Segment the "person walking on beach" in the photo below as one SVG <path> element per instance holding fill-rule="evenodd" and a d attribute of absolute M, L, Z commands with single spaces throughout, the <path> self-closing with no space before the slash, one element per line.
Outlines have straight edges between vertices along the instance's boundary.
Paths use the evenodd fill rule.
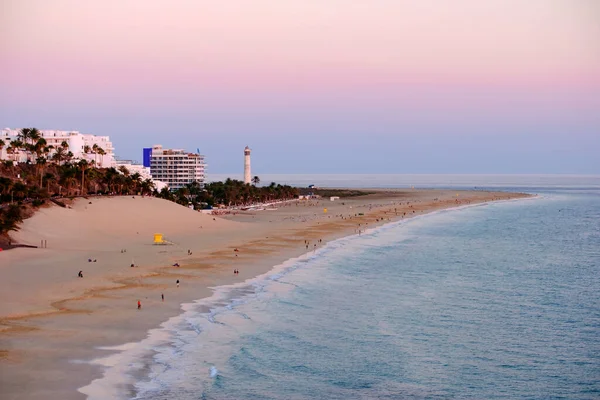
<path fill-rule="evenodd" d="M 83 275 L 81 270 L 80 272 L 79 270 L 78 277 L 83 278 Z"/>
<path fill-rule="evenodd" d="M 164 303 L 164 294 L 161 294 L 161 298 Z"/>
<path fill-rule="evenodd" d="M 138 300 L 137 305 L 138 310 L 141 309 L 141 302 L 142 301 Z"/>
<path fill-rule="evenodd" d="M 176 282 L 176 285 L 179 289 L 180 283 L 180 282 L 178 279 Z"/>

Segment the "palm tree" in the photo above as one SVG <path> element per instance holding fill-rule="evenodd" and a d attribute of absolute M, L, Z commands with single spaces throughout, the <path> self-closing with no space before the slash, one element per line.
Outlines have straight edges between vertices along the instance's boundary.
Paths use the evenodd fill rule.
<path fill-rule="evenodd" d="M 119 196 L 123 194 L 123 188 L 127 186 L 127 181 L 128 177 L 124 177 L 126 176 L 119 174 L 115 176 L 115 182 L 119 189 L 118 192 Z"/>
<path fill-rule="evenodd" d="M 67 142 L 63 141 L 60 146 L 56 147 L 55 152 L 52 156 L 52 160 L 56 162 L 59 166 L 63 164 L 61 163 L 66 160 L 69 146 Z"/>
<path fill-rule="evenodd" d="M 108 192 L 112 192 L 116 191 L 114 189 L 115 183 L 119 174 L 115 168 L 111 168 L 107 169 L 104 175 L 103 182 L 107 187 Z"/>
<path fill-rule="evenodd" d="M 19 200 L 23 200 L 26 196 L 27 190 L 27 186 L 21 182 L 17 182 L 13 185 L 11 193 L 13 198 L 17 197 L 17 201 Z"/>
<path fill-rule="evenodd" d="M 122 173 L 124 176 L 128 177 L 130 174 L 129 170 L 123 165 L 122 165 L 118 167 L 118 171 Z"/>
<path fill-rule="evenodd" d="M 84 195 L 84 190 L 85 190 L 84 186 L 85 176 L 85 172 L 89 167 L 93 165 L 93 161 L 91 162 L 86 161 L 88 160 L 82 159 L 77 164 L 79 168 L 82 173 L 81 184 L 81 195 Z"/>
<path fill-rule="evenodd" d="M 98 146 L 96 150 L 96 153 L 101 156 L 100 160 L 102 161 L 103 160 L 103 156 L 107 154 L 106 153 L 104 149 Z M 102 163 L 101 161 L 99 166 L 102 167 Z"/>
<path fill-rule="evenodd" d="M 36 168 L 40 176 L 40 187 L 42 187 L 42 179 L 43 171 L 45 167 L 48 153 L 55 147 L 51 146 L 47 146 L 47 142 L 44 138 L 40 138 L 30 149 L 36 154 Z"/>
<path fill-rule="evenodd" d="M 98 153 L 98 145 L 94 143 L 91 149 L 91 153 L 95 154 L 94 155 L 94 161 L 96 165 L 97 163 L 97 159 L 96 157 Z"/>
<path fill-rule="evenodd" d="M 92 184 L 94 188 L 94 193 L 96 193 L 97 195 L 98 189 L 98 181 L 102 174 L 100 170 L 96 168 L 90 168 L 87 173 L 87 185 L 88 189 Z"/>
<path fill-rule="evenodd" d="M 159 197 L 167 200 L 174 201 L 174 197 L 172 192 L 167 188 L 169 187 L 163 187 L 160 192 L 159 195 Z"/>
<path fill-rule="evenodd" d="M 20 150 L 23 146 L 23 143 L 19 140 L 15 140 L 11 141 L 8 148 L 7 149 L 7 153 L 13 155 L 19 152 L 19 148 Z"/>
<path fill-rule="evenodd" d="M 153 190 L 155 187 L 154 183 L 149 179 L 144 179 L 146 180 L 143 180 L 140 186 L 140 187 L 142 194 L 142 195 L 147 194 L 151 194 Z"/>
<path fill-rule="evenodd" d="M 258 176 L 254 176 L 252 179 L 252 184 L 253 182 L 254 186 L 257 186 L 260 182 L 260 178 Z"/>
<path fill-rule="evenodd" d="M 18 137 L 17 135 L 18 140 L 21 144 L 22 148 L 26 151 L 27 155 L 27 161 L 30 161 L 30 156 L 33 152 L 33 147 L 35 142 L 41 138 L 40 132 L 35 128 L 24 128 L 19 131 Z"/>
<path fill-rule="evenodd" d="M 34 152 L 39 159 L 43 153 L 47 153 L 54 147 L 52 146 L 47 146 L 47 141 L 43 138 L 39 138 L 36 143 L 30 147 L 33 152 Z"/>
<path fill-rule="evenodd" d="M 65 157 L 65 163 L 70 165 L 71 162 L 74 156 L 74 154 L 70 151 L 68 151 Z"/>
<path fill-rule="evenodd" d="M 46 173 L 43 177 L 45 180 L 47 184 L 47 190 L 49 194 L 50 192 L 50 184 L 56 182 L 56 177 L 54 174 L 50 173 Z"/>
<path fill-rule="evenodd" d="M 13 184 L 13 180 L 9 178 L 5 177 L 0 177 L 0 195 L 8 195 L 8 194 L 12 188 Z"/>
<path fill-rule="evenodd" d="M 59 184 L 61 185 L 59 189 L 59 193 L 62 194 L 61 192 L 62 186 L 65 186 L 67 190 L 67 196 L 70 195 L 72 185 L 77 183 L 76 175 L 77 173 L 77 169 L 71 166 L 64 166 L 60 171 L 60 175 Z"/>
<path fill-rule="evenodd" d="M 92 151 L 90 146 L 88 145 L 84 145 L 84 146 L 83 150 L 84 154 L 90 154 Z M 84 157 L 81 159 L 86 159 L 86 160 L 88 159 Z"/>
<path fill-rule="evenodd" d="M 60 166 L 65 159 L 66 157 L 66 152 L 64 148 L 62 147 L 57 147 L 55 152 L 52 156 L 52 160 L 56 162 Z"/>
<path fill-rule="evenodd" d="M 24 128 L 19 131 L 19 133 L 17 136 L 18 140 L 26 144 L 28 143 L 32 144 L 36 141 L 41 137 L 40 132 L 35 128 Z"/>
<path fill-rule="evenodd" d="M 132 186 L 134 193 L 138 193 L 142 183 L 142 179 L 141 175 L 137 172 L 136 172 L 129 177 L 131 181 Z"/>
<path fill-rule="evenodd" d="M 36 160 L 36 168 L 38 169 L 40 177 L 40 188 L 44 187 L 43 186 L 43 171 L 46 165 L 47 161 L 46 157 L 38 157 Z"/>
<path fill-rule="evenodd" d="M 187 187 L 183 187 L 179 189 L 175 192 L 176 203 L 187 206 L 189 203 L 189 190 Z"/>

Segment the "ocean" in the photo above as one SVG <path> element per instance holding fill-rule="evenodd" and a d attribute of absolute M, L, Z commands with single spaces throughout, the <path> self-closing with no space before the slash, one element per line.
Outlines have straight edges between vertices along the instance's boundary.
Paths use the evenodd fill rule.
<path fill-rule="evenodd" d="M 549 182 L 544 185 L 493 187 L 539 194 L 537 198 L 475 205 L 437 212 L 382 226 L 360 236 L 350 236 L 330 243 L 315 252 L 275 267 L 270 273 L 238 285 L 217 288 L 213 297 L 184 305 L 184 312 L 151 332 L 143 343 L 127 345 L 112 363 L 105 377 L 93 384 L 112 388 L 123 398 L 150 399 L 596 399 L 600 398 L 600 192 L 597 178 L 586 181 Z"/>

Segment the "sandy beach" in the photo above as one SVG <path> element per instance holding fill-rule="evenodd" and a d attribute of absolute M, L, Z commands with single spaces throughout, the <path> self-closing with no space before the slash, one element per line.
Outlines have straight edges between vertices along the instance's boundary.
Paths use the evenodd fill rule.
<path fill-rule="evenodd" d="M 441 190 L 377 190 L 372 194 L 330 201 L 326 199 L 292 201 L 261 210 L 243 211 L 221 216 L 202 214 L 165 200 L 139 196 L 79 199 L 69 209 L 53 205 L 40 210 L 10 236 L 18 243 L 38 245 L 44 240 L 48 248 L 20 248 L 0 252 L 0 399 L 82 399 L 87 397 L 76 390 L 102 375 L 102 369 L 88 361 L 111 354 L 97 347 L 119 345 L 144 339 L 149 329 L 180 313 L 180 304 L 209 296 L 212 287 L 242 281 L 267 272 L 275 265 L 324 245 L 329 241 L 397 220 L 441 209 L 491 201 L 512 199 L 528 195 L 499 192 Z M 169 244 L 153 245 L 154 233 L 161 233 Z"/>

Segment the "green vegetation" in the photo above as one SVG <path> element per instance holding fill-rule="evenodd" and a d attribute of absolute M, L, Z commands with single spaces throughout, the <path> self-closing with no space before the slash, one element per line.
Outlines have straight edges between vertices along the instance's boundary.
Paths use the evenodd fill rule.
<path fill-rule="evenodd" d="M 192 204 L 195 209 L 208 208 L 215 206 L 240 206 L 249 205 L 253 203 L 262 203 L 280 200 L 288 200 L 297 197 L 299 193 L 299 189 L 286 185 L 280 185 L 273 182 L 268 186 L 260 187 L 248 184 L 238 180 L 227 179 L 225 182 L 214 182 L 207 184 L 203 188 L 197 183 L 189 184 L 182 188 L 172 192 L 165 188 L 155 195 L 155 196 L 176 202 L 183 205 L 187 205 Z M 254 176 L 253 183 L 258 184 L 261 180 Z"/>
<path fill-rule="evenodd" d="M 21 164 L 15 165 L 9 161 L 0 162 L 0 235 L 15 229 L 20 222 L 30 214 L 32 209 L 42 206 L 47 200 L 59 197 L 71 197 L 93 195 L 125 195 L 138 194 L 151 195 L 154 191 L 154 184 L 149 180 L 143 180 L 139 174 L 131 174 L 124 168 L 118 170 L 114 168 L 96 168 L 85 160 L 81 160 L 75 163 L 67 162 L 61 165 L 54 163 Z"/>
<path fill-rule="evenodd" d="M 325 198 L 330 197 L 337 196 L 341 198 L 354 197 L 368 195 L 376 193 L 363 190 L 347 189 L 327 189 L 317 188 L 319 189 L 311 188 L 300 188 L 300 195 L 307 195 L 311 194 L 318 195 Z"/>
<path fill-rule="evenodd" d="M 23 209 L 22 211 L 23 206 L 18 204 L 12 204 L 0 209 L 0 232 L 7 232 L 11 230 L 16 230 L 16 225 L 23 220 L 24 214 Z"/>

